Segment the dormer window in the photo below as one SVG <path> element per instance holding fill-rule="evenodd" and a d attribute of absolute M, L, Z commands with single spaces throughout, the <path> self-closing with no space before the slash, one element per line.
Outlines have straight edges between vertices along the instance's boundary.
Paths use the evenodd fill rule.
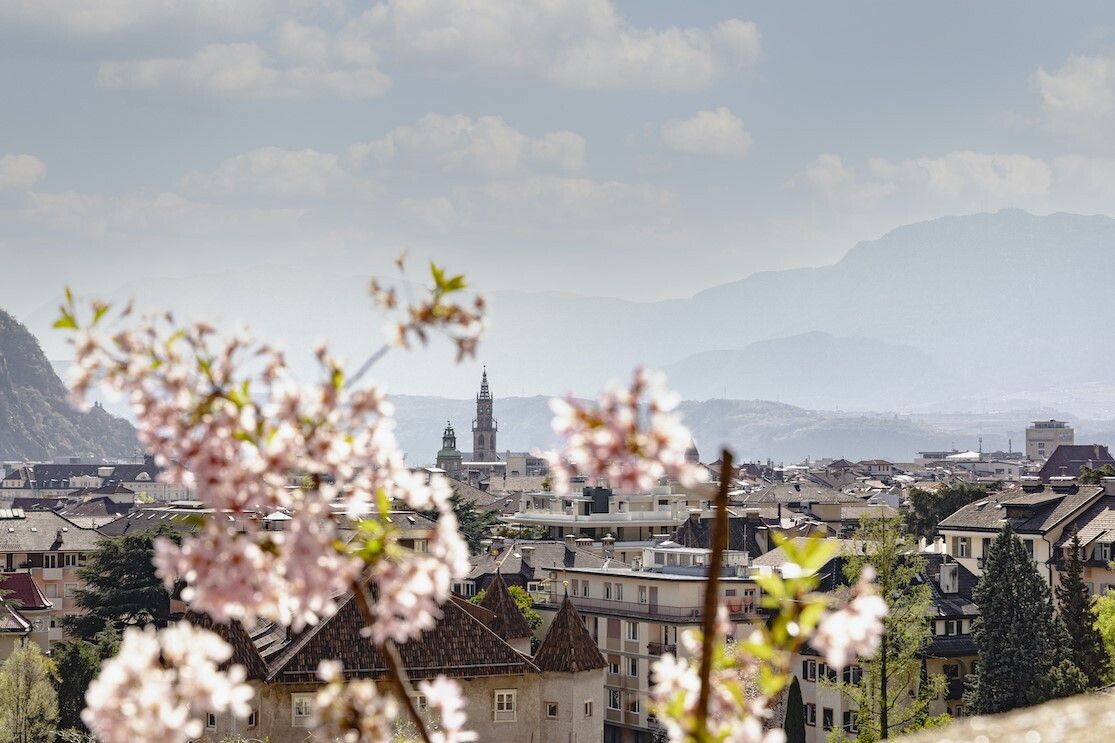
<path fill-rule="evenodd" d="M 1096 559 L 1106 561 L 1110 561 L 1111 557 L 1111 543 L 1104 542 L 1096 545 L 1095 554 Z"/>

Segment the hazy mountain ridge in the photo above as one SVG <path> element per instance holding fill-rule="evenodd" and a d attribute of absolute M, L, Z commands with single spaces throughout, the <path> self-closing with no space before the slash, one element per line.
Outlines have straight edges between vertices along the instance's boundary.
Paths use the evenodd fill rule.
<path fill-rule="evenodd" d="M 959 409 L 970 399 L 1024 398 L 1038 405 L 1067 406 L 1079 415 L 1115 415 L 1110 370 L 1115 362 L 1115 347 L 1096 341 L 1097 329 L 1111 324 L 1115 309 L 1101 299 L 1115 280 L 1115 219 L 1065 214 L 1041 216 L 1009 211 L 943 218 L 899 228 L 878 239 L 859 243 L 841 260 L 829 266 L 757 273 L 683 299 L 647 303 L 561 292 L 490 291 L 490 329 L 476 362 L 456 366 L 444 344 L 415 354 L 391 353 L 373 373 L 389 391 L 464 397 L 474 392 L 481 362 L 488 363 L 494 388 L 504 395 L 564 394 L 594 395 L 608 380 L 626 378 L 637 364 L 683 369 L 694 354 L 736 352 L 755 357 L 741 383 L 730 385 L 731 365 L 715 370 L 719 381 L 680 378 L 690 396 L 771 397 L 806 407 L 863 407 L 876 410 Z M 247 321 L 264 339 L 282 341 L 300 372 L 312 371 L 310 349 L 317 340 L 329 340 L 336 351 L 356 363 L 378 345 L 382 320 L 372 312 L 364 274 L 338 275 L 268 265 L 257 270 L 133 282 L 113 292 L 76 286 L 81 292 L 124 300 L 135 295 L 144 309 L 173 308 L 179 317 L 203 317 L 233 328 Z M 779 367 L 808 353 L 813 332 L 874 345 L 885 383 L 867 384 L 847 377 L 868 374 L 868 362 L 845 353 L 821 360 L 817 366 L 831 365 L 833 382 Z M 32 328 L 45 331 L 54 302 L 30 313 Z M 49 340 L 51 357 L 62 357 L 54 338 Z M 572 288 L 590 294 L 592 284 Z M 838 398 L 845 386 L 851 399 Z"/>
<path fill-rule="evenodd" d="M 8 313 L 0 310 L 0 458 L 9 460 L 44 459 L 69 456 L 115 458 L 134 456 L 137 445 L 135 431 L 129 423 L 96 406 L 88 412 L 77 411 L 69 402 L 65 387 L 52 368 L 35 337 Z"/>

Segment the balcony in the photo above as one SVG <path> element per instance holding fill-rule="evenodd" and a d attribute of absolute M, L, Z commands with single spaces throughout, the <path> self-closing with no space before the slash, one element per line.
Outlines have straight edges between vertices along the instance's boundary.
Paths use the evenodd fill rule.
<path fill-rule="evenodd" d="M 689 516 L 685 510 L 669 511 L 627 511 L 603 513 L 577 514 L 570 509 L 556 510 L 533 509 L 526 511 L 521 511 L 504 517 L 505 521 L 516 524 L 537 525 L 564 524 L 580 524 L 588 527 L 615 524 L 679 525 Z"/>
<path fill-rule="evenodd" d="M 601 614 L 652 619 L 683 621 L 698 623 L 703 619 L 704 606 L 678 606 L 610 600 L 610 599 L 569 596 L 578 611 Z M 752 604 L 745 599 L 733 597 L 723 602 L 729 612 L 730 618 L 735 621 L 742 621 L 753 615 Z M 550 593 L 548 601 L 542 604 L 555 608 L 559 607 L 564 599 L 564 594 Z"/>
<path fill-rule="evenodd" d="M 655 642 L 648 642 L 648 647 L 647 651 L 650 656 L 660 656 L 667 653 L 676 655 L 677 651 L 677 647 L 676 644 L 666 644 Z"/>

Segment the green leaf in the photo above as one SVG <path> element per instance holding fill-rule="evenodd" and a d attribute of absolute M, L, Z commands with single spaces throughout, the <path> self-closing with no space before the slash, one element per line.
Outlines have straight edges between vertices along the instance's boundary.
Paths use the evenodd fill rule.
<path fill-rule="evenodd" d="M 56 329 L 69 329 L 76 330 L 78 329 L 78 325 L 74 317 L 67 310 L 63 309 L 62 310 L 60 317 L 54 322 L 52 327 Z"/>

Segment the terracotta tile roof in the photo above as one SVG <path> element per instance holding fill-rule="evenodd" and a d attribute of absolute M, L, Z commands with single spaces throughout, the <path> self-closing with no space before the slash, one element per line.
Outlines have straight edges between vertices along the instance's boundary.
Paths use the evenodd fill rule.
<path fill-rule="evenodd" d="M 596 643 L 585 626 L 576 608 L 567 595 L 564 600 L 534 658 L 535 663 L 542 672 L 561 672 L 572 673 L 580 671 L 604 668 L 607 664 Z"/>
<path fill-rule="evenodd" d="M 479 605 L 496 615 L 494 622 L 488 625 L 495 633 L 505 640 L 521 639 L 533 635 L 530 626 L 516 604 L 501 576 L 497 574 L 495 580 L 490 583 Z"/>
<path fill-rule="evenodd" d="M 53 604 L 46 596 L 30 572 L 24 571 L 15 571 L 11 572 L 0 572 L 0 593 L 6 593 L 5 600 L 23 609 L 32 610 L 52 608 Z"/>
<path fill-rule="evenodd" d="M 424 633 L 418 638 L 399 647 L 404 667 L 411 679 L 431 678 L 439 674 L 460 678 L 538 672 L 536 666 L 453 600 L 442 606 L 443 615 L 434 628 Z M 293 638 L 290 643 L 269 665 L 268 680 L 278 682 L 302 682 L 315 680 L 319 661 L 328 658 L 341 660 L 349 676 L 379 678 L 386 673 L 385 662 L 379 652 L 361 633 L 364 623 L 351 594 L 341 599 L 341 605 L 332 616 Z"/>
<path fill-rule="evenodd" d="M 229 663 L 239 664 L 245 667 L 249 680 L 265 680 L 268 674 L 268 670 L 266 665 L 250 635 L 239 622 L 234 621 L 227 624 L 214 622 L 206 613 L 188 612 L 185 617 L 187 621 L 197 626 L 214 632 L 227 642 L 232 647 L 233 653 Z"/>

